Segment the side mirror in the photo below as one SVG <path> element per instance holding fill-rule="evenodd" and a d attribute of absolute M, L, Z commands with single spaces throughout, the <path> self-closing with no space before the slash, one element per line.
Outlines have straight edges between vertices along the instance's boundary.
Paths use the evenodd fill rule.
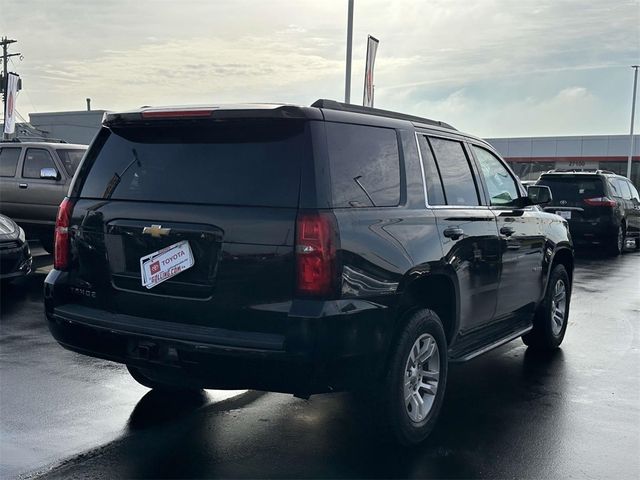
<path fill-rule="evenodd" d="M 552 194 L 550 188 L 546 186 L 537 185 L 527 186 L 527 191 L 528 197 L 533 205 L 539 205 L 546 204 L 552 201 Z"/>
<path fill-rule="evenodd" d="M 59 174 L 55 168 L 42 168 L 40 171 L 40 178 L 43 179 L 47 179 L 58 180 L 59 178 Z"/>

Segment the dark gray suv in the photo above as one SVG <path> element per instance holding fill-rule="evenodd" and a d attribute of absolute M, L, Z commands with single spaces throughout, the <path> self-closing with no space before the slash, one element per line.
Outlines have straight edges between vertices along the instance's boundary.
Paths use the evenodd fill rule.
<path fill-rule="evenodd" d="M 24 229 L 28 238 L 38 238 L 48 252 L 53 253 L 53 235 L 57 210 L 60 203 L 67 193 L 74 174 L 86 150 L 87 145 L 47 142 L 0 142 L 0 213 L 10 217 Z"/>
<path fill-rule="evenodd" d="M 555 213 L 565 218 L 568 222 L 574 242 L 579 245 L 603 246 L 609 254 L 616 255 L 622 254 L 627 240 L 635 242 L 635 248 L 640 248 L 640 196 L 632 182 L 627 178 L 605 170 L 594 171 L 551 171 L 542 175 L 535 185 L 548 186 L 552 190 L 553 200 L 544 207 L 546 211 Z"/>

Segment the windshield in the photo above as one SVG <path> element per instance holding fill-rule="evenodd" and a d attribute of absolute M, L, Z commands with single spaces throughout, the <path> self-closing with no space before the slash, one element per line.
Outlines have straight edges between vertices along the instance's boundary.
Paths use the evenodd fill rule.
<path fill-rule="evenodd" d="M 167 125 L 161 126 L 132 126 L 108 129 L 104 128 L 86 160 L 89 170 L 81 190 L 81 197 L 121 200 L 134 200 L 285 207 L 297 207 L 300 164 L 304 154 L 305 123 L 298 121 L 270 121 L 233 121 L 220 123 Z"/>

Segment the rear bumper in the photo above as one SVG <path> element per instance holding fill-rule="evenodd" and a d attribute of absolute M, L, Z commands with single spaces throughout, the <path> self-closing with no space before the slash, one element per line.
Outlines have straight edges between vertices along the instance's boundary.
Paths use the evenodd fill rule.
<path fill-rule="evenodd" d="M 361 300 L 312 301 L 293 300 L 280 320 L 290 326 L 281 334 L 239 331 L 163 321 L 115 313 L 75 303 L 60 303 L 60 291 L 68 288 L 64 281 L 65 275 L 54 270 L 45 281 L 45 309 L 51 333 L 62 346 L 76 352 L 121 363 L 173 372 L 202 387 L 224 389 L 252 389 L 304 394 L 309 394 L 348 389 L 368 380 L 381 369 L 387 346 L 388 307 Z"/>
<path fill-rule="evenodd" d="M 575 244 L 580 245 L 593 244 L 595 245 L 607 242 L 616 238 L 618 226 L 612 222 L 606 221 L 600 221 L 594 220 L 593 222 L 587 221 L 582 221 L 578 222 L 574 221 L 569 221 L 569 229 L 573 240 Z"/>

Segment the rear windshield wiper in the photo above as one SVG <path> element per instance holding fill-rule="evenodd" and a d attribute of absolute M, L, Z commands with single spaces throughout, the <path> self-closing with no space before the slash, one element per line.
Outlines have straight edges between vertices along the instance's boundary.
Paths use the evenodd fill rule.
<path fill-rule="evenodd" d="M 353 179 L 362 190 L 365 194 L 373 206 L 376 207 L 376 205 L 372 198 L 369 194 L 366 189 L 362 184 L 359 179 L 362 178 L 362 175 L 359 175 L 353 178 Z"/>
<path fill-rule="evenodd" d="M 114 191 L 119 184 L 122 177 L 135 162 L 139 168 L 142 166 L 135 148 L 132 147 L 133 159 L 119 175 L 116 171 L 109 181 L 107 185 L 103 194 L 103 199 L 110 199 Z"/>

